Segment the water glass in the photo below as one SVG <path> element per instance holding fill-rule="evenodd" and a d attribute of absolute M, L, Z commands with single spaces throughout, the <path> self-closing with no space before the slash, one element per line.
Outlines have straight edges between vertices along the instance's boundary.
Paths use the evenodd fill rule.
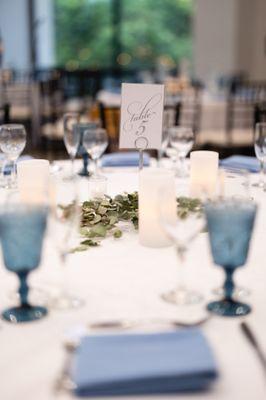
<path fill-rule="evenodd" d="M 224 269 L 226 276 L 224 284 L 224 296 L 223 300 L 210 302 L 207 307 L 209 311 L 219 315 L 230 316 L 239 316 L 248 314 L 251 310 L 250 306 L 234 299 L 234 293 L 235 287 L 233 279 L 233 275 L 237 267 L 245 265 L 248 253 L 250 241 L 254 225 L 257 208 L 256 204 L 250 200 L 223 199 L 219 201 L 206 203 L 205 208 L 206 219 L 212 256 L 215 264 L 219 265 Z"/>
<path fill-rule="evenodd" d="M 257 123 L 255 128 L 254 143 L 254 147 L 256 156 L 260 163 L 260 176 L 259 181 L 253 184 L 253 186 L 265 189 L 265 171 L 266 149 L 266 123 L 264 122 L 262 123 Z"/>
<path fill-rule="evenodd" d="M 86 130 L 85 129 L 83 136 L 83 146 L 86 150 L 90 157 L 94 162 L 95 166 L 94 175 L 99 175 L 99 160 L 105 151 L 108 145 L 108 136 L 106 130 L 101 128 L 90 128 Z"/>
<path fill-rule="evenodd" d="M 16 188 L 17 184 L 16 173 L 16 162 L 19 156 L 25 148 L 26 142 L 26 133 L 25 129 L 23 125 L 15 124 L 8 124 L 0 126 L 0 148 L 5 155 L 8 163 L 9 163 L 11 168 L 10 177 L 7 182 L 7 188 Z"/>
<path fill-rule="evenodd" d="M 72 176 L 72 178 L 61 176 L 57 176 L 53 182 L 53 194 L 51 216 L 50 221 L 51 235 L 53 239 L 53 244 L 57 252 L 61 266 L 61 284 L 57 294 L 51 300 L 51 307 L 58 309 L 70 309 L 80 307 L 84 302 L 69 290 L 68 273 L 67 262 L 72 249 L 78 244 L 73 241 L 77 239 L 80 223 L 80 211 L 78 203 L 78 182 L 77 177 Z"/>
<path fill-rule="evenodd" d="M 80 137 L 79 133 L 75 128 L 75 127 L 79 122 L 79 118 L 80 120 L 79 114 L 75 113 L 67 113 L 63 115 L 64 137 L 64 143 L 68 153 L 71 160 L 71 170 L 72 176 L 74 173 L 74 163 L 77 153 L 80 141 Z"/>
<path fill-rule="evenodd" d="M 188 172 L 185 163 L 185 159 L 187 155 L 192 148 L 194 143 L 194 134 L 192 129 L 184 127 L 175 126 L 169 129 L 170 145 L 176 150 L 177 154 L 178 161 L 176 175 L 183 178 L 188 176 Z"/>
<path fill-rule="evenodd" d="M 29 305 L 28 296 L 29 289 L 27 281 L 29 273 L 37 268 L 40 262 L 43 241 L 46 228 L 46 224 L 48 211 L 47 207 L 41 206 L 28 206 L 19 204 L 15 205 L 9 205 L 0 210 L 0 239 L 2 247 L 2 251 L 5 265 L 8 270 L 17 274 L 20 281 L 19 293 L 20 299 L 20 306 L 7 309 L 2 314 L 3 318 L 7 321 L 14 323 L 34 321 L 43 317 L 48 313 L 45 307 Z"/>
<path fill-rule="evenodd" d="M 169 219 L 169 212 L 167 199 L 170 197 L 167 190 L 163 188 L 160 198 L 160 222 L 163 229 L 170 240 L 174 244 L 179 262 L 179 283 L 175 288 L 162 295 L 163 300 L 179 305 L 196 304 L 202 300 L 201 294 L 187 287 L 183 275 L 185 272 L 187 254 L 193 243 L 203 229 L 205 224 L 204 219 L 200 213 L 195 208 L 195 212 L 191 212 L 186 216 L 177 212 L 177 215 L 175 219 Z"/>

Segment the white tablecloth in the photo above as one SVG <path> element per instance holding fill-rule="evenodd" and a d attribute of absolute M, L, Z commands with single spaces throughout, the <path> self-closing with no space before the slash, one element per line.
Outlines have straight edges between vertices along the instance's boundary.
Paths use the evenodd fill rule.
<path fill-rule="evenodd" d="M 133 231 L 124 234 L 120 240 L 110 239 L 104 240 L 100 248 L 93 248 L 86 252 L 73 254 L 70 258 L 68 268 L 72 291 L 86 300 L 86 306 L 77 310 L 63 311 L 51 310 L 48 317 L 38 322 L 14 326 L 5 322 L 0 322 L 0 400 L 50 400 L 58 398 L 53 391 L 54 382 L 61 370 L 64 358 L 63 339 L 66 332 L 74 326 L 97 320 L 120 318 L 137 319 L 149 319 L 154 317 L 173 318 L 179 319 L 186 314 L 201 313 L 207 301 L 213 299 L 212 289 L 223 284 L 223 269 L 213 266 L 208 247 L 207 234 L 203 233 L 194 243 L 188 258 L 186 273 L 187 284 L 205 295 L 205 303 L 195 306 L 179 307 L 165 303 L 160 298 L 160 294 L 175 285 L 177 279 L 178 263 L 173 248 L 155 249 L 146 248 L 139 245 L 137 233 Z M 202 328 L 212 347 L 217 361 L 220 375 L 212 390 L 207 393 L 175 396 L 179 399 L 216 400 L 264 400 L 266 395 L 266 381 L 260 364 L 255 353 L 241 333 L 239 325 L 240 319 L 213 317 Z M 251 289 L 251 294 L 246 300 L 254 308 L 248 319 L 266 352 L 266 277 L 265 254 L 265 233 L 266 207 L 264 206 L 266 194 L 257 189 L 253 193 L 261 205 L 252 244 L 249 260 L 245 268 L 240 268 L 236 273 L 236 282 Z M 31 276 L 30 283 L 52 290 L 59 281 L 60 275 L 58 260 L 52 243 L 47 238 L 41 267 Z M 135 190 L 138 186 L 138 175 L 135 169 L 107 173 L 110 194 Z M 0 309 L 12 304 L 7 294 L 17 286 L 17 280 L 14 274 L 8 273 L 2 264 L 0 271 Z M 87 195 L 87 179 L 80 182 L 84 199 Z M 237 190 L 237 182 L 231 179 L 231 190 Z M 64 392 L 60 397 L 64 399 L 73 397 Z M 169 396 L 160 396 L 163 400 Z M 164 326 L 159 329 L 168 329 Z"/>

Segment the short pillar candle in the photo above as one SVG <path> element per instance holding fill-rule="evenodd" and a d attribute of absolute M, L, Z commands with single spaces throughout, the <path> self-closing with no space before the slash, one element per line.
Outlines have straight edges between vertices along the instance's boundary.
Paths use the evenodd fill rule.
<path fill-rule="evenodd" d="M 217 182 L 218 174 L 219 155 L 218 152 L 210 151 L 194 151 L 190 153 L 190 195 L 194 197 L 211 197 L 215 194 Z"/>
<path fill-rule="evenodd" d="M 21 201 L 28 203 L 42 203 L 48 201 L 49 189 L 49 161 L 42 159 L 35 159 L 31 160 L 20 161 L 17 165 L 18 188 Z"/>

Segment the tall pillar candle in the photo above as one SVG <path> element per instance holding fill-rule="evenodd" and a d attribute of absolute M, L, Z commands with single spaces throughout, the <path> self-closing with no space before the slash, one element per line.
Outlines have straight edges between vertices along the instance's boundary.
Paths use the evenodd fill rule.
<path fill-rule="evenodd" d="M 171 245 L 171 242 L 165 233 L 161 225 L 160 208 L 162 200 L 161 194 L 165 189 L 169 195 L 167 198 L 167 204 L 163 203 L 163 209 L 167 211 L 167 219 L 176 219 L 176 212 L 177 208 L 176 204 L 175 187 L 174 172 L 165 170 L 158 168 L 155 169 L 148 169 L 140 172 L 139 181 L 139 240 L 142 245 L 149 247 L 165 247 Z"/>
<path fill-rule="evenodd" d="M 18 187 L 20 198 L 23 202 L 30 203 L 42 203 L 48 201 L 49 189 L 49 161 L 42 159 L 34 159 L 32 160 L 27 160 L 19 162 L 17 165 Z"/>
<path fill-rule="evenodd" d="M 219 154 L 213 151 L 194 151 L 190 153 L 190 195 L 194 197 L 211 197 L 215 194 L 218 176 L 218 172 Z"/>

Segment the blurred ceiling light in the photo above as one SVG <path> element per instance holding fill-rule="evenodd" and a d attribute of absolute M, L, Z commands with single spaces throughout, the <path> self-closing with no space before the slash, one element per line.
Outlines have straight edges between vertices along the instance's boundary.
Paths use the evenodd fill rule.
<path fill-rule="evenodd" d="M 76 60 L 72 60 L 74 59 L 70 60 L 66 63 L 66 69 L 70 71 L 73 71 L 79 68 L 79 62 Z"/>
<path fill-rule="evenodd" d="M 127 53 L 120 53 L 117 57 L 117 63 L 124 66 L 130 64 L 130 63 L 132 59 L 131 55 Z"/>
<path fill-rule="evenodd" d="M 79 54 L 79 58 L 80 60 L 85 61 L 89 58 L 91 52 L 89 48 L 84 48 L 80 50 Z"/>

